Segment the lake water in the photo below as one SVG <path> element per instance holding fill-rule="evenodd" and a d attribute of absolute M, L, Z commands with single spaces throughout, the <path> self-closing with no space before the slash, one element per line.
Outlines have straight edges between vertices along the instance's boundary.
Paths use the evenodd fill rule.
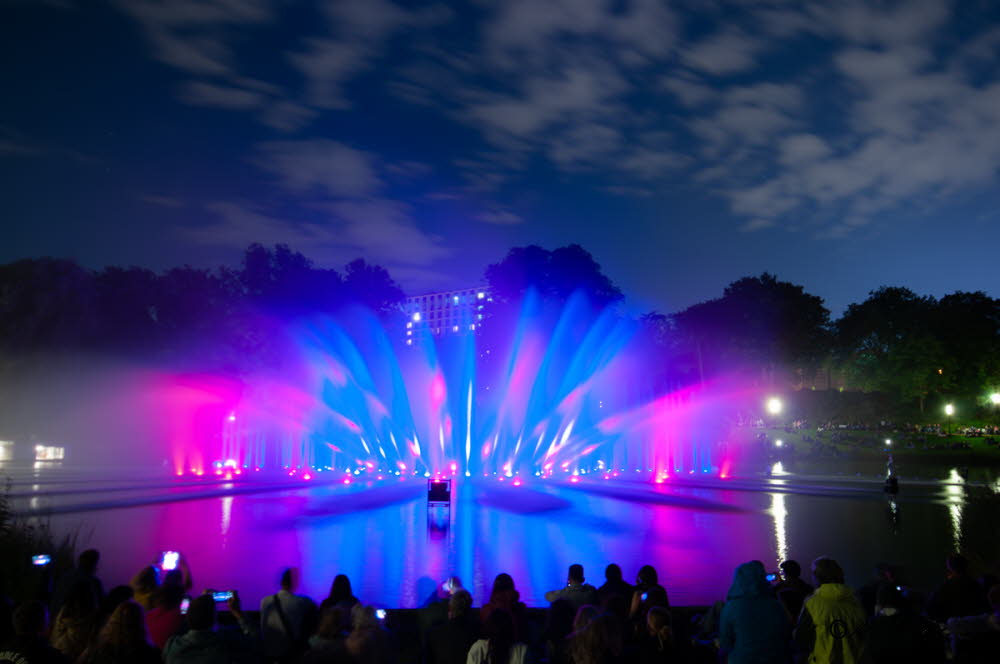
<path fill-rule="evenodd" d="M 607 563 L 618 562 L 630 581 L 643 563 L 655 565 L 674 605 L 700 605 L 724 598 L 735 565 L 757 558 L 773 571 L 784 557 L 798 559 L 806 569 L 813 558 L 827 553 L 840 561 L 851 584 L 864 584 L 875 561 L 902 563 L 912 584 L 930 588 L 940 582 L 943 560 L 961 531 L 966 487 L 955 469 L 926 469 L 921 480 L 904 480 L 901 492 L 893 501 L 883 494 L 877 468 L 842 468 L 842 475 L 818 475 L 808 466 L 725 480 L 688 476 L 655 486 L 642 478 L 585 476 L 579 483 L 534 479 L 517 486 L 491 479 L 457 481 L 451 508 L 428 507 L 423 477 L 346 485 L 323 474 L 308 482 L 286 477 L 232 481 L 170 478 L 157 471 L 121 473 L 100 469 L 75 469 L 37 465 L 0 467 L 0 475 L 11 476 L 15 511 L 46 513 L 56 533 L 79 532 L 79 545 L 97 547 L 102 553 L 101 574 L 106 586 L 121 584 L 163 550 L 180 550 L 191 562 L 196 588 L 238 589 L 249 606 L 274 591 L 281 568 L 296 565 L 302 572 L 302 591 L 318 599 L 324 597 L 335 574 L 347 573 L 362 601 L 386 607 L 416 607 L 449 575 L 458 574 L 479 604 L 485 601 L 494 575 L 510 572 L 528 606 L 544 606 L 543 592 L 563 585 L 569 563 L 583 563 L 588 581 L 600 586 Z"/>

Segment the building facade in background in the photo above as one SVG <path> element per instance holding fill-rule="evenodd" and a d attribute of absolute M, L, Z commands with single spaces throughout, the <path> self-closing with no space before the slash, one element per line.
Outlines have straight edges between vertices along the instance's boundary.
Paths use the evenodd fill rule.
<path fill-rule="evenodd" d="M 404 312 L 406 316 L 405 333 L 407 345 L 413 345 L 414 341 L 424 335 L 438 336 L 474 334 L 481 325 L 489 305 L 493 300 L 489 287 L 478 287 L 465 289 L 425 294 L 407 297 L 403 305 Z"/>

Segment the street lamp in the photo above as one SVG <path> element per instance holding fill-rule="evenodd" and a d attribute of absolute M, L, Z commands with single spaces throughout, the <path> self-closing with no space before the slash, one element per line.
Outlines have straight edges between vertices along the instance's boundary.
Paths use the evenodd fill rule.
<path fill-rule="evenodd" d="M 1000 392 L 993 392 L 989 397 L 991 403 L 995 406 L 1000 406 Z"/>
<path fill-rule="evenodd" d="M 772 397 L 767 400 L 766 405 L 767 412 L 772 415 L 777 415 L 781 413 L 783 409 L 783 404 L 780 398 Z"/>
<path fill-rule="evenodd" d="M 950 404 L 946 404 L 944 408 L 946 416 L 948 417 L 948 435 L 951 436 L 951 419 L 954 414 L 954 408 L 953 404 L 949 403 Z"/>

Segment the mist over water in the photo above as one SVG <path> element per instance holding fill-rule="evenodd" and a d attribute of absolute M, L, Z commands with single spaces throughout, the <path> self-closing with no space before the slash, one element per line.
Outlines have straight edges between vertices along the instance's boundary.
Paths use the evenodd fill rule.
<path fill-rule="evenodd" d="M 3 433 L 23 448 L 40 444 L 66 447 L 65 465 L 81 467 L 164 467 L 175 475 L 256 472 L 425 474 L 517 476 L 639 471 L 664 478 L 676 473 L 726 473 L 731 462 L 724 446 L 727 416 L 708 390 L 688 388 L 667 389 L 646 367 L 635 323 L 609 310 L 593 311 L 584 295 L 577 294 L 555 311 L 530 294 L 505 334 L 481 325 L 483 332 L 435 336 L 388 327 L 365 309 L 355 308 L 338 317 L 290 321 L 273 340 L 275 360 L 270 367 L 236 373 L 133 364 L 94 357 L 52 357 L 12 377 L 3 388 Z M 22 460 L 31 450 L 19 449 Z"/>
<path fill-rule="evenodd" d="M 0 389 L 0 437 L 15 441 L 15 458 L 1 466 L 13 479 L 13 507 L 23 514 L 49 514 L 60 532 L 81 531 L 82 543 L 101 548 L 109 582 L 122 583 L 163 550 L 181 550 L 192 560 L 199 586 L 239 588 L 252 603 L 273 590 L 273 579 L 284 565 L 302 566 L 305 592 L 321 598 L 335 573 L 349 573 L 363 599 L 389 606 L 417 606 L 440 579 L 457 572 L 482 602 L 495 573 L 512 572 L 528 604 L 541 605 L 544 591 L 558 585 L 569 563 L 582 562 L 595 582 L 605 564 L 616 561 L 630 574 L 642 564 L 657 565 L 676 604 L 708 603 L 724 595 L 731 567 L 753 558 L 772 566 L 788 555 L 806 561 L 820 554 L 837 554 L 859 584 L 876 559 L 906 560 L 921 580 L 933 580 L 942 556 L 956 544 L 962 528 L 964 490 L 959 483 L 922 486 L 887 502 L 875 477 L 803 482 L 730 441 L 735 412 L 760 402 L 761 392 L 736 380 L 697 386 L 671 385 L 650 365 L 634 321 L 591 308 L 581 295 L 555 311 L 528 296 L 504 334 L 410 335 L 363 310 L 285 323 L 271 340 L 274 362 L 250 371 L 195 371 L 196 360 L 180 368 L 90 356 L 50 356 L 16 372 Z M 438 512 L 427 506 L 425 476 L 455 478 L 452 508 Z M 36 445 L 65 448 L 62 461 L 34 461 Z M 847 524 L 859 524 L 866 536 L 845 550 Z"/>

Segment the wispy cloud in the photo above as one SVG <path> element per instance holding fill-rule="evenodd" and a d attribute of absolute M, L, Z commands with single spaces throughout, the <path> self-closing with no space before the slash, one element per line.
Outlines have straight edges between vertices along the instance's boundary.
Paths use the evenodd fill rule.
<path fill-rule="evenodd" d="M 259 144 L 260 157 L 254 161 L 259 167 L 276 175 L 282 186 L 296 193 L 316 193 L 339 197 L 363 197 L 375 194 L 383 185 L 375 171 L 373 155 L 332 140 L 313 139 L 296 141 L 272 141 Z"/>

